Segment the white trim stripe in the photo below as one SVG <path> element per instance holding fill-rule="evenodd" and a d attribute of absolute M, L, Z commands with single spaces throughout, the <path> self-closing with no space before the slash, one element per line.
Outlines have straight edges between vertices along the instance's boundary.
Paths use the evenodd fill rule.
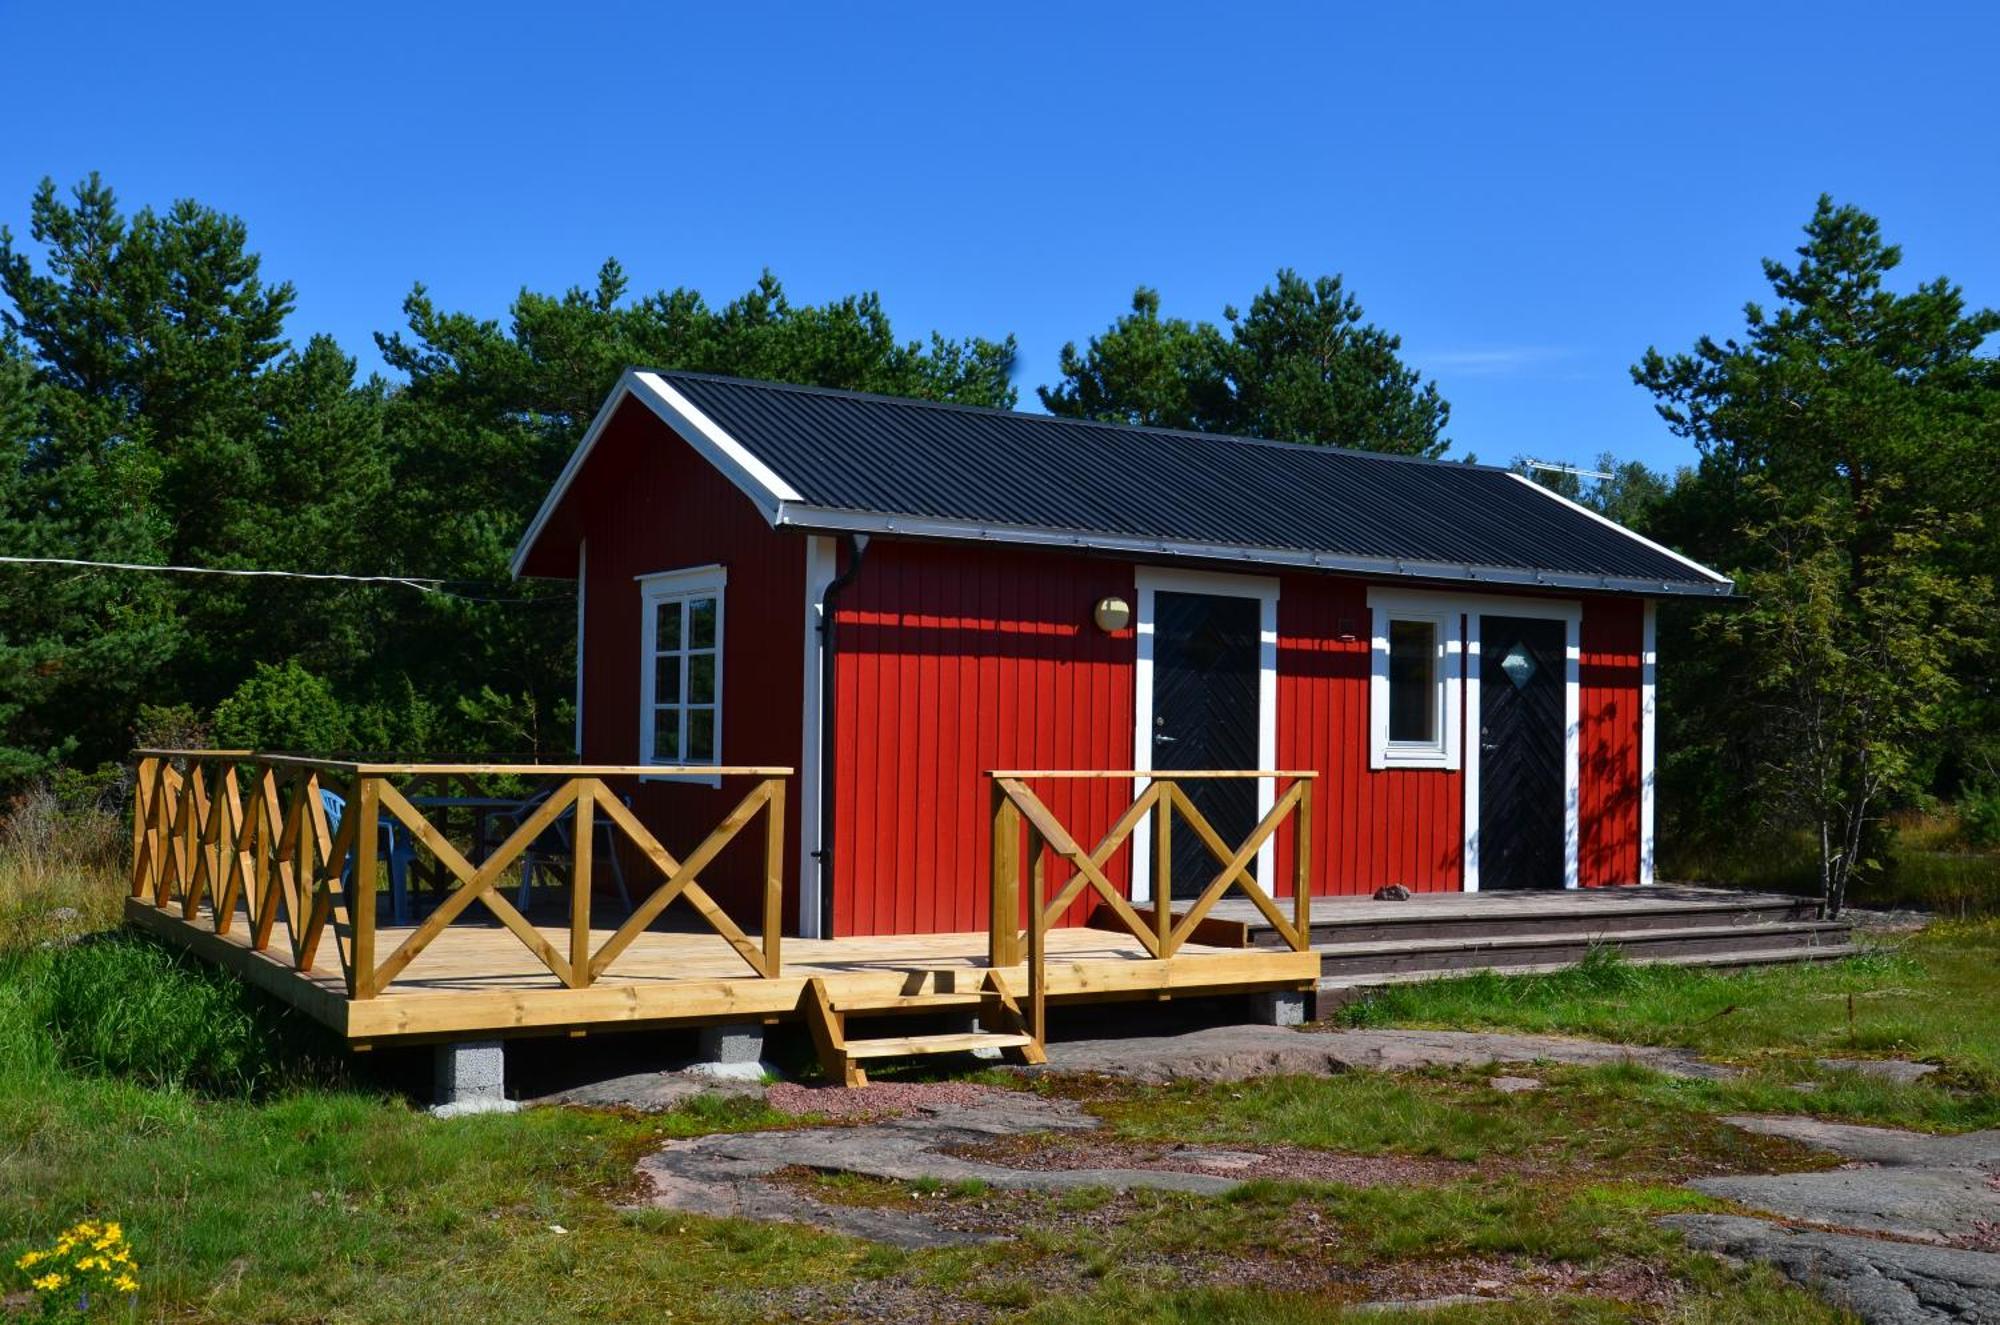
<path fill-rule="evenodd" d="M 583 755 L 584 729 L 586 632 L 587 616 L 587 540 L 580 539 L 578 545 L 577 578 L 577 619 L 575 653 L 576 686 L 574 712 L 574 744 L 577 757 L 581 762 Z"/>
<path fill-rule="evenodd" d="M 1647 601 L 1643 610 L 1641 669 L 1641 727 L 1639 827 L 1640 839 L 1639 881 L 1642 885 L 1655 883 L 1655 805 L 1657 770 L 1657 723 L 1656 700 L 1657 670 L 1657 605 Z"/>

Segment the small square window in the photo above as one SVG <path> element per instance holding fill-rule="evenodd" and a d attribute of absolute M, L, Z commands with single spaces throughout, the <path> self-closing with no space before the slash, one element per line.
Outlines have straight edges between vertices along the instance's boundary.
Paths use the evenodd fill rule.
<path fill-rule="evenodd" d="M 1391 620 L 1389 634 L 1389 736 L 1390 742 L 1432 744 L 1437 740 L 1439 715 L 1437 676 L 1437 626 L 1435 622 L 1418 620 Z"/>
<path fill-rule="evenodd" d="M 1420 594 L 1371 593 L 1370 767 L 1375 768 L 1456 769 L 1459 765 L 1459 688 L 1457 661 L 1461 656 L 1462 614 L 1449 605 Z"/>

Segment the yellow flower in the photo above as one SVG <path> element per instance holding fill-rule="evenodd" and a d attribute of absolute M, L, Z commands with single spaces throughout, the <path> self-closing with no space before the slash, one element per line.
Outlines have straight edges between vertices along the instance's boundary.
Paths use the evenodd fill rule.
<path fill-rule="evenodd" d="M 102 1267 L 108 1269 L 110 1263 L 97 1256 L 86 1256 L 75 1262 L 75 1268 L 80 1271 L 90 1271 Z"/>
<path fill-rule="evenodd" d="M 31 1285 L 35 1290 L 43 1292 L 51 1292 L 62 1288 L 67 1282 L 67 1276 L 59 1273 L 53 1273 L 31 1280 Z"/>
<path fill-rule="evenodd" d="M 128 1273 L 120 1276 L 113 1282 L 113 1287 L 122 1292 L 129 1293 L 138 1292 L 139 1282 L 132 1274 Z"/>
<path fill-rule="evenodd" d="M 104 1225 L 103 1236 L 107 1239 L 114 1241 L 122 1240 L 123 1236 L 122 1225 L 115 1220 Z"/>
<path fill-rule="evenodd" d="M 48 1258 L 49 1252 L 31 1250 L 23 1254 L 16 1263 L 18 1269 L 26 1270 Z"/>

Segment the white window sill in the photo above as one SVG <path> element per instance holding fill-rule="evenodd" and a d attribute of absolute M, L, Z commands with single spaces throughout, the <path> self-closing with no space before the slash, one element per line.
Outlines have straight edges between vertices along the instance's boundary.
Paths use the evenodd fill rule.
<path fill-rule="evenodd" d="M 1371 760 L 1371 768 L 1376 770 L 1395 769 L 1417 769 L 1454 770 L 1459 766 L 1449 752 L 1436 746 L 1408 747 L 1392 747 L 1374 750 Z"/>

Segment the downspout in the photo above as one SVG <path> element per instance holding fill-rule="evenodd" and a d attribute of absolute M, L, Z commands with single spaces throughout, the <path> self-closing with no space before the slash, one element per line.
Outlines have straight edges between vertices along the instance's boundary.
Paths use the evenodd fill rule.
<path fill-rule="evenodd" d="M 818 933 L 825 938 L 833 937 L 834 909 L 834 826 L 837 759 L 836 725 L 838 706 L 835 685 L 837 645 L 836 622 L 836 600 L 860 573 L 869 539 L 867 534 L 848 534 L 843 537 L 848 553 L 848 566 L 825 585 L 820 602 L 818 628 L 821 642 L 819 796 L 818 846 L 812 853 L 818 873 L 820 914 Z"/>

